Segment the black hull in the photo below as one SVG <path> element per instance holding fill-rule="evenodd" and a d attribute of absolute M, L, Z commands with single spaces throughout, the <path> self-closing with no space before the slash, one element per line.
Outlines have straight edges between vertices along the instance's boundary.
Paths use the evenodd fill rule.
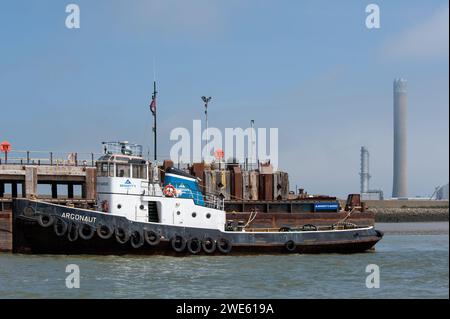
<path fill-rule="evenodd" d="M 120 255 L 127 254 L 184 256 L 192 254 L 186 249 L 175 251 L 170 240 L 176 236 L 180 236 L 185 239 L 194 238 L 200 239 L 211 238 L 215 240 L 224 239 L 231 243 L 231 252 L 221 252 L 217 249 L 212 252 L 199 251 L 197 255 L 250 254 L 315 253 L 357 253 L 369 250 L 382 238 L 382 234 L 372 228 L 341 231 L 315 232 L 249 233 L 239 232 L 224 232 L 217 230 L 175 226 L 150 223 L 132 222 L 122 217 L 35 201 L 21 199 L 14 202 L 13 215 L 13 252 L 18 253 L 47 254 L 88 254 L 103 255 L 107 254 Z M 42 214 L 56 216 L 62 220 L 67 213 L 87 217 L 84 223 L 90 225 L 94 228 L 101 224 L 123 229 L 130 233 L 137 231 L 151 230 L 161 235 L 160 243 L 153 246 L 146 242 L 140 247 L 133 246 L 130 240 L 122 244 L 118 242 L 115 235 L 107 239 L 101 239 L 96 231 L 90 239 L 78 238 L 74 241 L 70 241 L 67 234 L 60 236 L 56 235 L 54 224 L 46 228 L 39 224 L 36 217 Z M 289 249 L 285 244 L 290 241 L 295 242 L 294 246 Z M 75 222 L 67 220 L 70 224 Z"/>

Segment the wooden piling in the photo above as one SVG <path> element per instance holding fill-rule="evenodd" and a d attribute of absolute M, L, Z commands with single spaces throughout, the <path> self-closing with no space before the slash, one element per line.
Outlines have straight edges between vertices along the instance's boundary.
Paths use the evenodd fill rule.
<path fill-rule="evenodd" d="M 10 212 L 0 212 L 0 252 L 8 252 L 12 251 L 12 213 Z"/>

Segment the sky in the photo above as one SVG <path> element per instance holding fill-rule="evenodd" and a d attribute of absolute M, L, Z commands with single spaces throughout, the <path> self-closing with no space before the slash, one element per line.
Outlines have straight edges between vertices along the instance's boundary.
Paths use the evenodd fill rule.
<path fill-rule="evenodd" d="M 212 96 L 209 108 L 209 126 L 220 128 L 248 127 L 253 119 L 256 127 L 279 129 L 279 168 L 289 172 L 291 188 L 302 187 L 312 194 L 344 195 L 359 192 L 360 146 L 367 146 L 370 153 L 371 188 L 381 188 L 388 198 L 392 193 L 393 141 L 393 79 L 402 77 L 408 80 L 408 183 L 410 196 L 430 196 L 436 186 L 449 182 L 449 9 L 447 0 L 345 1 L 305 1 L 170 0 L 160 1 L 80 0 L 76 1 L 32 0 L 1 0 L 0 5 L 0 140 L 9 140 L 14 150 L 38 150 L 60 152 L 101 152 L 101 141 L 128 140 L 151 148 L 151 114 L 148 109 L 155 75 L 158 86 L 158 113 L 159 155 L 165 157 L 175 142 L 169 140 L 170 131 L 178 126 L 192 130 L 193 119 L 204 119 L 202 95 Z M 80 7 L 80 29 L 66 29 L 66 7 L 71 2 Z M 366 6 L 373 3 L 380 7 L 380 29 L 366 28 Z"/>

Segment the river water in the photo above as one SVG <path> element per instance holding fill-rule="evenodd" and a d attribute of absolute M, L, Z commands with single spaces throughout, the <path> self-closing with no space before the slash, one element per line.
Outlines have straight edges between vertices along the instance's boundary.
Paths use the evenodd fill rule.
<path fill-rule="evenodd" d="M 327 254 L 321 255 L 226 256 L 161 257 L 149 256 L 72 256 L 0 254 L 0 298 L 449 298 L 449 223 L 400 223 L 396 224 L 377 224 L 378 229 L 385 231 L 385 237 L 377 244 L 375 252 L 350 255 Z M 80 272 L 80 288 L 66 288 L 66 267 L 69 263 L 78 265 Z M 371 274 L 365 268 L 374 264 L 379 267 L 379 288 L 366 288 L 366 277 Z"/>

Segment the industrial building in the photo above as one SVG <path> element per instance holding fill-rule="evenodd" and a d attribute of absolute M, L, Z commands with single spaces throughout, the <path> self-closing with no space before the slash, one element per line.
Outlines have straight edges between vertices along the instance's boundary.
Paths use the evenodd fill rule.
<path fill-rule="evenodd" d="M 383 200 L 383 190 L 370 190 L 370 180 L 371 176 L 369 170 L 369 152 L 366 146 L 361 146 L 361 154 L 360 177 L 360 189 L 361 199 L 366 200 Z"/>
<path fill-rule="evenodd" d="M 436 200 L 449 200 L 449 183 L 446 183 L 448 184 L 442 186 L 437 189 L 436 194 Z"/>

